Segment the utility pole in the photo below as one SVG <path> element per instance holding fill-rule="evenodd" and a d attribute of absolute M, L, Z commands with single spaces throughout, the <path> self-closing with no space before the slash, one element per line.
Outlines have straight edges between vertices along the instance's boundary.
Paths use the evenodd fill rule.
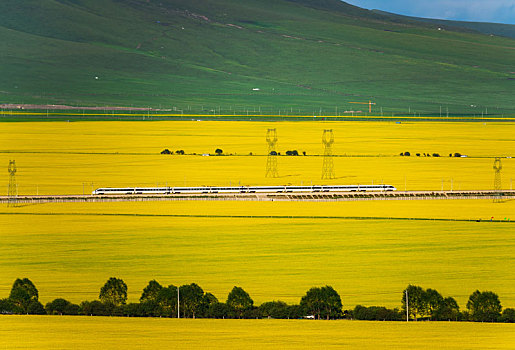
<path fill-rule="evenodd" d="M 177 317 L 179 320 L 180 316 L 180 297 L 179 286 L 177 286 L 177 300 L 178 298 L 177 305 Z"/>

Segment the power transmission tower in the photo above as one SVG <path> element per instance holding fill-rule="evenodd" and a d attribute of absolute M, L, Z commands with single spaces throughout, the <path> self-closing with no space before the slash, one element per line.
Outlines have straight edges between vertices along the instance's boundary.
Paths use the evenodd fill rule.
<path fill-rule="evenodd" d="M 18 194 L 16 180 L 15 175 L 17 171 L 15 160 L 11 160 L 9 161 L 8 170 L 9 174 L 8 195 L 8 206 L 14 206 L 16 203 L 17 198 Z"/>
<path fill-rule="evenodd" d="M 276 129 L 267 129 L 266 140 L 268 144 L 268 151 L 265 177 L 278 178 L 277 159 L 276 145 L 278 138 Z"/>
<path fill-rule="evenodd" d="M 323 162 L 322 179 L 334 179 L 335 177 L 334 167 L 332 155 L 332 146 L 334 142 L 334 135 L 332 130 L 324 130 L 322 138 L 322 141 L 325 146 Z"/>
<path fill-rule="evenodd" d="M 501 159 L 500 157 L 496 157 L 494 161 L 494 163 L 493 168 L 495 172 L 494 179 L 494 192 L 496 193 L 496 197 L 494 199 L 494 203 L 498 203 L 502 202 L 502 189 L 501 174 L 502 166 Z"/>

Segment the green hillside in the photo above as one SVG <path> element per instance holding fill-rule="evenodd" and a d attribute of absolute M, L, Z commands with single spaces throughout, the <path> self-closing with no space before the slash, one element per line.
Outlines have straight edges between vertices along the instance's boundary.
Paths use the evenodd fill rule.
<path fill-rule="evenodd" d="M 437 26 L 453 27 L 455 28 L 448 28 L 456 30 L 461 28 L 465 30 L 473 31 L 489 35 L 497 35 L 511 38 L 515 38 L 515 25 L 498 23 L 477 22 L 459 21 L 425 18 L 415 17 L 400 15 L 378 10 L 373 10 L 371 11 L 379 15 L 390 16 L 391 18 L 406 21 L 416 21 L 430 23 Z"/>
<path fill-rule="evenodd" d="M 368 111 L 368 106 L 347 103 L 375 101 L 374 113 L 439 113 L 440 107 L 452 114 L 480 114 L 486 112 L 501 115 L 514 114 L 515 43 L 513 39 L 447 30 L 440 31 L 425 23 L 398 20 L 334 0 L 25 0 L 2 0 L 0 4 L 0 103 L 28 103 L 103 106 L 133 106 L 177 109 L 185 112 L 258 113 L 336 114 L 346 110 Z"/>

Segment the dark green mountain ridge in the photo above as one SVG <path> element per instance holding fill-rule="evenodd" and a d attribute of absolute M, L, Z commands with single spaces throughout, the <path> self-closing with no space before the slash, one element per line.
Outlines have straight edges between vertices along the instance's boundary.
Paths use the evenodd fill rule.
<path fill-rule="evenodd" d="M 375 113 L 435 113 L 442 106 L 454 113 L 480 114 L 488 107 L 489 113 L 510 114 L 514 113 L 515 40 L 509 38 L 493 37 L 451 28 L 439 32 L 433 24 L 398 18 L 362 9 L 337 0 L 189 0 L 24 0 L 5 0 L 0 3 L 0 66 L 3 76 L 0 82 L 0 103 L 23 103 L 157 107 L 196 112 L 207 111 L 280 113 L 333 114 L 348 110 L 367 110 L 367 106 L 354 105 L 347 102 L 377 102 Z"/>

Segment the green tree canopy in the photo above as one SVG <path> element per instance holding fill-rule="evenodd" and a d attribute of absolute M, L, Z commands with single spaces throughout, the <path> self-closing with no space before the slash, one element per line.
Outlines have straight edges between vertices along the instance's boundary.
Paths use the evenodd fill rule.
<path fill-rule="evenodd" d="M 446 297 L 440 305 L 434 312 L 432 316 L 435 320 L 439 320 L 456 321 L 460 318 L 459 306 L 455 299 L 451 297 Z"/>
<path fill-rule="evenodd" d="M 56 299 L 51 302 L 47 303 L 45 308 L 46 308 L 48 314 L 53 315 L 51 314 L 56 314 L 63 315 L 67 306 L 71 303 L 65 299 L 59 298 L 57 299 Z"/>
<path fill-rule="evenodd" d="M 144 289 L 140 298 L 140 302 L 152 301 L 156 301 L 160 291 L 163 287 L 155 280 L 151 280 L 148 284 Z"/>
<path fill-rule="evenodd" d="M 443 307 L 444 299 L 440 293 L 433 289 L 429 288 L 424 292 L 424 296 L 426 305 L 426 311 L 427 315 L 431 317 L 432 320 L 436 311 L 437 310 Z"/>
<path fill-rule="evenodd" d="M 320 319 L 323 305 L 323 301 L 322 296 L 321 289 L 317 287 L 313 287 L 307 291 L 306 295 L 301 298 L 300 305 L 305 311 L 305 312 L 314 316 L 318 319 Z"/>
<path fill-rule="evenodd" d="M 513 308 L 505 308 L 503 312 L 501 317 L 501 321 L 507 323 L 515 323 L 515 309 Z"/>
<path fill-rule="evenodd" d="M 481 292 L 477 290 L 471 294 L 467 303 L 467 307 L 473 320 L 483 322 L 488 321 L 493 322 L 498 321 L 501 315 L 502 307 L 498 295 L 490 291 Z"/>
<path fill-rule="evenodd" d="M 160 316 L 173 317 L 177 317 L 177 291 L 178 287 L 174 285 L 169 285 L 168 287 L 164 287 L 160 289 L 156 298 L 158 310 L 155 310 L 154 313 Z M 146 304 L 150 302 L 146 302 Z"/>
<path fill-rule="evenodd" d="M 342 303 L 339 294 L 330 286 L 320 287 L 312 287 L 301 300 L 300 305 L 307 313 L 314 315 L 317 319 L 324 318 L 328 319 L 339 317 L 342 313 Z"/>
<path fill-rule="evenodd" d="M 288 318 L 289 314 L 289 306 L 285 302 L 281 301 L 273 301 L 271 302 L 266 302 L 260 305 L 259 309 L 263 317 L 267 317 L 277 319 L 283 319 Z"/>
<path fill-rule="evenodd" d="M 186 317 L 190 317 L 195 318 L 197 313 L 201 310 L 204 300 L 204 292 L 202 288 L 196 284 L 193 283 L 188 285 L 184 285 L 179 288 L 180 294 L 180 304 L 182 313 Z"/>
<path fill-rule="evenodd" d="M 12 286 L 10 294 L 9 299 L 21 312 L 25 313 L 29 313 L 28 307 L 34 302 L 38 302 L 38 291 L 34 284 L 27 278 L 22 279 L 16 279 Z"/>
<path fill-rule="evenodd" d="M 231 308 L 236 311 L 240 319 L 244 312 L 245 311 L 253 307 L 253 301 L 249 294 L 240 287 L 234 286 L 228 296 L 226 304 Z"/>
<path fill-rule="evenodd" d="M 79 312 L 79 306 L 70 302 L 67 300 L 61 298 L 57 298 L 51 302 L 47 303 L 45 307 L 46 311 L 49 315 L 77 315 Z"/>
<path fill-rule="evenodd" d="M 105 303 L 109 303 L 116 306 L 122 305 L 126 303 L 127 297 L 127 286 L 125 282 L 121 279 L 111 277 L 103 286 L 100 291 L 99 298 L 101 302 Z"/>
<path fill-rule="evenodd" d="M 406 290 L 408 293 L 408 314 L 413 317 L 415 321 L 420 317 L 426 316 L 427 308 L 427 300 L 425 292 L 423 288 L 419 286 L 410 285 L 403 291 L 403 295 L 401 300 L 402 304 L 402 308 L 405 315 L 406 311 Z"/>

